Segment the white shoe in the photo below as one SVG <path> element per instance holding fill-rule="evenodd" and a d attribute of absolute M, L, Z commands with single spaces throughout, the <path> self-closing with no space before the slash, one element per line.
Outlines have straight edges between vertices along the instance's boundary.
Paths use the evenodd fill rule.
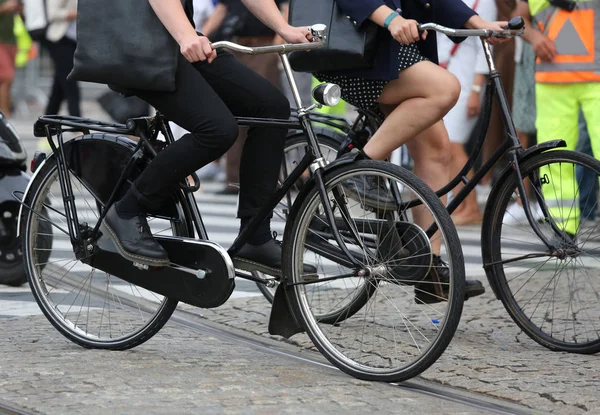
<path fill-rule="evenodd" d="M 219 174 L 223 172 L 223 170 L 218 164 L 211 162 L 211 163 L 203 167 L 196 172 L 197 175 L 200 180 L 214 180 Z"/>
<path fill-rule="evenodd" d="M 476 193 L 477 201 L 478 205 L 485 205 L 487 202 L 487 200 L 491 191 L 491 185 L 488 184 L 484 185 L 479 184 L 481 185 L 476 185 L 475 189 Z"/>
<path fill-rule="evenodd" d="M 527 223 L 526 215 L 523 206 L 515 202 L 509 205 L 504 215 L 503 222 L 501 223 L 508 225 L 515 225 Z M 539 220 L 543 218 L 543 213 L 541 209 L 537 203 L 530 203 L 530 207 L 533 215 L 533 220 Z"/>

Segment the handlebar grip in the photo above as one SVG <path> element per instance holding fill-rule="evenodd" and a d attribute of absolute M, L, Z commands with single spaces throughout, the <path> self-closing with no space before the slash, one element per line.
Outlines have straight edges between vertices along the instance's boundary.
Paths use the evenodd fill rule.
<path fill-rule="evenodd" d="M 504 28 L 504 29 L 509 30 L 519 30 L 523 29 L 525 25 L 524 20 L 521 16 L 517 16 L 512 18 Z"/>

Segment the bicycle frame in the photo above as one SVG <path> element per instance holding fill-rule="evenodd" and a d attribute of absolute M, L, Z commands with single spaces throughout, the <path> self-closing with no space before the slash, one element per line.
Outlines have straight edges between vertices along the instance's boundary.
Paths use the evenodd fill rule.
<path fill-rule="evenodd" d="M 132 170 L 141 162 L 156 155 L 157 151 L 154 146 L 159 132 L 164 135 L 167 145 L 175 140 L 168 124 L 159 112 L 156 117 L 146 117 L 127 121 L 128 125 L 107 123 L 74 117 L 41 116 L 39 121 L 44 127 L 44 131 L 50 146 L 57 159 L 59 182 L 63 192 L 66 220 L 68 224 L 68 233 L 78 259 L 83 259 L 91 253 L 92 249 L 88 249 L 99 236 L 99 227 L 109 208 L 116 200 Z M 68 165 L 65 157 L 63 131 L 80 131 L 87 134 L 91 131 L 99 131 L 120 134 L 134 134 L 140 138 L 135 147 L 131 158 L 124 169 L 111 195 L 99 214 L 98 220 L 93 230 L 83 235 L 77 217 L 73 192 L 68 174 Z M 309 151 L 276 191 L 261 208 L 244 231 L 240 233 L 228 250 L 229 255 L 233 257 L 285 196 L 307 169 L 311 171 L 322 201 L 326 217 L 333 235 L 339 247 L 329 258 L 344 256 L 339 259 L 341 263 L 352 265 L 359 269 L 360 265 L 355 256 L 348 249 L 339 231 L 326 191 L 323 178 L 325 163 L 314 131 L 311 123 L 310 112 L 316 105 L 305 107 L 301 100 L 285 49 L 279 53 L 281 61 L 286 72 L 297 106 L 297 120 L 268 119 L 245 117 L 237 117 L 238 124 L 242 126 L 267 126 L 271 128 L 277 128 L 301 130 L 306 134 Z M 193 187 L 182 185 L 184 202 L 189 208 L 190 219 L 199 238 L 209 239 L 199 208 L 193 195 Z M 266 283 L 267 281 L 239 274 L 239 276 L 258 282 Z M 56 144 L 52 137 L 57 136 Z M 347 223 L 347 229 L 353 228 Z"/>
<path fill-rule="evenodd" d="M 496 68 L 489 45 L 485 39 L 493 35 L 491 30 L 450 29 L 434 24 L 425 24 L 420 26 L 420 30 L 434 30 L 453 36 L 479 36 L 483 47 L 487 63 L 490 70 L 488 84 L 484 101 L 482 115 L 484 122 L 467 162 L 456 176 L 447 184 L 436 192 L 437 197 L 442 197 L 446 195 L 462 182 L 464 186 L 454 197 L 447 207 L 448 212 L 452 213 L 466 198 L 480 181 L 504 155 L 508 155 L 510 164 L 517 175 L 519 193 L 523 195 L 527 194 L 519 163 L 520 157 L 524 152 L 513 121 L 508 100 L 504 91 L 500 72 Z M 501 147 L 497 149 L 487 161 L 476 171 L 470 180 L 467 176 L 481 153 L 489 124 L 494 95 L 500 108 L 507 137 Z M 549 238 L 544 235 L 533 216 L 530 203 L 525 196 L 522 200 L 526 216 L 535 233 L 550 250 L 555 248 Z M 371 126 L 376 128 L 381 121 L 375 114 L 364 112 L 360 113 L 366 117 Z M 401 209 L 406 209 L 418 206 L 422 203 L 416 200 L 412 200 L 400 204 Z M 536 197 L 545 216 L 549 217 L 548 209 L 540 199 L 540 192 L 536 191 Z M 430 238 L 437 232 L 437 226 L 433 224 L 425 231 Z M 550 221 L 553 231 L 559 235 L 564 235 L 564 231 L 560 230 L 553 221 Z M 506 31 L 507 35 L 515 35 L 516 31 Z M 355 131 L 356 123 L 351 131 Z"/>
<path fill-rule="evenodd" d="M 448 212 L 452 213 L 466 198 L 480 181 L 504 155 L 508 155 L 510 164 L 517 175 L 517 183 L 519 192 L 522 196 L 527 194 L 519 163 L 520 155 L 523 151 L 512 117 L 509 104 L 503 86 L 500 72 L 496 69 L 489 44 L 481 37 L 481 42 L 490 71 L 488 86 L 486 90 L 484 113 L 484 127 L 480 132 L 473 150 L 465 166 L 450 183 L 435 193 L 439 196 L 443 196 L 450 192 L 459 182 L 464 182 L 464 187 L 454 197 L 447 207 Z M 468 173 L 481 153 L 491 115 L 492 100 L 495 95 L 500 108 L 507 137 L 501 147 L 497 149 L 481 168 L 476 171 L 471 179 L 466 178 Z M 530 202 L 527 197 L 522 197 L 523 208 L 527 218 L 534 232 L 549 249 L 555 248 L 549 238 L 543 234 L 532 214 Z M 535 194 L 539 204 L 545 216 L 550 217 L 545 203 L 540 203 L 540 192 L 536 190 Z M 564 233 L 556 225 L 554 221 L 549 221 L 554 232 L 560 235 Z"/>

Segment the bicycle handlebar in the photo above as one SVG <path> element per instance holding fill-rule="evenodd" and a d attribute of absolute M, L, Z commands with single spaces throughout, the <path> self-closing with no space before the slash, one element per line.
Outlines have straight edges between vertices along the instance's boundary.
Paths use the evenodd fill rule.
<path fill-rule="evenodd" d="M 270 46 L 252 47 L 243 46 L 229 41 L 221 41 L 210 44 L 214 50 L 223 49 L 227 49 L 246 54 L 253 55 L 272 53 L 277 53 L 284 54 L 297 51 L 308 51 L 322 48 L 326 45 L 324 40 L 326 35 L 327 27 L 322 24 L 315 24 L 308 28 L 313 37 L 313 41 L 308 43 L 271 45 Z"/>
<path fill-rule="evenodd" d="M 524 21 L 520 16 L 512 19 L 505 28 L 505 30 L 473 29 L 453 29 L 432 23 L 420 24 L 418 27 L 419 31 L 429 30 L 439 32 L 452 37 L 467 37 L 474 36 L 486 38 L 495 37 L 511 37 L 521 35 L 524 29 Z"/>
<path fill-rule="evenodd" d="M 322 48 L 325 46 L 325 42 L 321 40 L 308 43 L 272 45 L 270 46 L 252 47 L 243 46 L 229 41 L 221 41 L 213 43 L 211 45 L 213 49 L 227 49 L 246 54 L 253 55 L 272 53 L 288 53 L 296 51 L 307 51 Z"/>

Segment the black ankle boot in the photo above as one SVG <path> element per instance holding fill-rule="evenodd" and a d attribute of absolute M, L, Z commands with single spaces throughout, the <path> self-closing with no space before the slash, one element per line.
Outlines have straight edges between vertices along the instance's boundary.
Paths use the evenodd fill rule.
<path fill-rule="evenodd" d="M 236 268 L 247 271 L 258 271 L 273 276 L 282 277 L 282 251 L 281 244 L 273 238 L 265 243 L 260 245 L 245 244 L 238 252 L 233 259 L 234 265 Z M 316 278 L 317 270 L 315 266 L 308 264 L 304 264 L 303 269 L 305 278 Z"/>
<path fill-rule="evenodd" d="M 448 297 L 449 289 L 449 271 L 447 266 L 439 256 L 434 255 L 433 260 L 432 267 L 428 274 L 423 281 L 415 286 L 415 303 L 420 304 L 431 304 L 446 301 Z M 485 293 L 485 289 L 482 283 L 477 280 L 465 280 L 465 300 Z"/>
<path fill-rule="evenodd" d="M 129 219 L 120 217 L 113 203 L 107 213 L 100 227 L 103 234 L 110 238 L 121 255 L 128 260 L 145 265 L 153 267 L 163 267 L 169 264 L 168 254 L 164 249 L 153 237 L 144 213 Z"/>

